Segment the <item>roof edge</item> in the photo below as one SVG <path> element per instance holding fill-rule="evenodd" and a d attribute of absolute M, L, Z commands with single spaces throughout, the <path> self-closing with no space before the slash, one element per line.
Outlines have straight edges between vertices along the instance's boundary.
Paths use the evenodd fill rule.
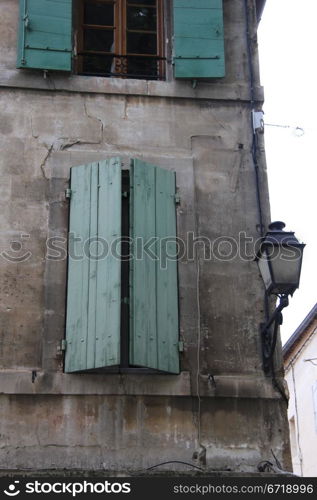
<path fill-rule="evenodd" d="M 286 358 L 294 346 L 300 339 L 310 325 L 313 321 L 313 320 L 317 319 L 317 302 L 295 331 L 287 341 L 284 345 L 282 349 L 284 359 L 285 358 Z"/>

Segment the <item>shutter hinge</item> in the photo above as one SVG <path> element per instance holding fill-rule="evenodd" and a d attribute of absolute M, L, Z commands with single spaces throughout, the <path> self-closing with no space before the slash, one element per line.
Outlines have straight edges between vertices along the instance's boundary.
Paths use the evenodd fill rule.
<path fill-rule="evenodd" d="M 29 28 L 30 21 L 29 19 L 29 15 L 26 13 L 23 18 L 24 24 L 25 29 L 28 30 Z"/>
<path fill-rule="evenodd" d="M 179 352 L 184 352 L 184 343 L 183 341 L 179 341 L 178 344 Z"/>
<path fill-rule="evenodd" d="M 57 342 L 57 355 L 59 355 L 59 356 L 66 351 L 67 341 L 64 339 Z"/>
<path fill-rule="evenodd" d="M 129 194 L 128 191 L 124 191 L 123 193 L 122 191 L 122 197 L 124 198 L 128 198 Z"/>
<path fill-rule="evenodd" d="M 181 200 L 180 196 L 177 192 L 174 196 L 175 204 L 180 204 Z"/>
<path fill-rule="evenodd" d="M 65 195 L 66 199 L 70 199 L 71 198 L 72 190 L 69 188 L 68 187 L 65 191 Z"/>

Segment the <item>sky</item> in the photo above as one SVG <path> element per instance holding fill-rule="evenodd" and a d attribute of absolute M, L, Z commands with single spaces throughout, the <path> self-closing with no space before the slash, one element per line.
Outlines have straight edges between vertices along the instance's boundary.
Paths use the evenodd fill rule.
<path fill-rule="evenodd" d="M 317 202 L 317 157 L 316 153 L 317 135 L 317 107 L 316 103 L 317 83 L 317 29 L 316 25 L 317 13 L 317 0 L 267 0 L 258 33 L 261 80 L 265 93 L 264 111 L 266 156 L 269 182 L 271 210 L 271 220 L 283 220 L 286 224 L 286 230 L 295 231 L 295 235 L 307 245 L 304 251 L 304 255 L 300 287 L 290 299 L 290 303 L 283 313 L 284 322 L 281 328 L 282 341 L 285 342 L 296 329 L 317 301 L 317 226 L 316 222 Z M 296 131 L 296 127 L 303 129 L 304 133 L 300 130 Z"/>

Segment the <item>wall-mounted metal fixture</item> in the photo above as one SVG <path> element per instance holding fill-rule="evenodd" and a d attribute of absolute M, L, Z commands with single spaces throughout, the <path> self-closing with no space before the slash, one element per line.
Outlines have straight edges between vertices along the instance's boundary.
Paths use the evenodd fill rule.
<path fill-rule="evenodd" d="M 269 229 L 262 241 L 258 252 L 256 258 L 266 289 L 267 295 L 276 295 L 279 299 L 279 303 L 273 314 L 266 323 L 261 325 L 261 334 L 263 358 L 263 365 L 265 373 L 269 373 L 272 367 L 272 361 L 277 339 L 278 328 L 282 323 L 282 311 L 289 303 L 288 296 L 293 294 L 299 285 L 302 262 L 303 252 L 305 245 L 299 242 L 293 232 L 284 231 L 285 223 L 278 221 L 270 224 Z"/>

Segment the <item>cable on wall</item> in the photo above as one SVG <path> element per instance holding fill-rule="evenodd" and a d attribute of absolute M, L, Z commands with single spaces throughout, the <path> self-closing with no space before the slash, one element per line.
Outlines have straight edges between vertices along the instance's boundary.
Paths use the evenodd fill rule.
<path fill-rule="evenodd" d="M 201 322 L 200 315 L 201 311 L 200 306 L 200 260 L 198 255 L 196 260 L 197 266 L 197 280 L 196 284 L 197 304 L 197 359 L 196 382 L 196 392 L 198 403 L 198 410 L 197 415 L 198 437 L 198 443 L 200 447 L 200 450 L 196 458 L 200 458 L 204 456 L 204 460 L 206 457 L 206 447 L 202 444 L 201 439 L 201 407 L 200 384 L 200 359 L 201 337 Z"/>
<path fill-rule="evenodd" d="M 254 76 L 254 72 L 253 68 L 251 47 L 250 24 L 249 11 L 248 4 L 248 0 L 244 1 L 246 24 L 246 31 L 247 53 L 248 66 L 249 70 L 250 94 L 250 101 L 251 109 L 250 122 L 252 133 L 252 144 L 251 148 L 252 156 L 255 172 L 256 191 L 258 211 L 260 227 L 260 233 L 262 237 L 264 234 L 264 229 L 263 218 L 262 205 L 260 191 L 260 186 L 259 167 L 257 158 L 258 148 L 258 139 L 256 131 L 254 129 L 253 122 L 252 111 L 254 111 L 255 101 L 254 83 L 255 81 Z"/>
<path fill-rule="evenodd" d="M 249 72 L 250 90 L 250 106 L 251 110 L 250 117 L 250 125 L 252 133 L 252 140 L 251 151 L 255 174 L 255 183 L 258 212 L 260 231 L 261 238 L 264 236 L 264 228 L 262 204 L 260 189 L 260 178 L 258 160 L 257 156 L 258 152 L 258 138 L 257 133 L 254 127 L 253 119 L 253 115 L 255 103 L 255 99 L 254 82 L 255 82 L 251 47 L 250 23 L 248 3 L 248 0 L 244 0 L 244 5 L 246 24 L 246 33 L 247 56 Z M 265 319 L 268 320 L 269 316 L 269 302 L 267 294 L 265 294 L 264 303 Z"/>
<path fill-rule="evenodd" d="M 258 135 L 254 125 L 254 117 L 253 115 L 256 110 L 254 109 L 256 100 L 255 101 L 254 81 L 255 83 L 251 46 L 250 23 L 248 4 L 248 0 L 244 1 L 246 25 L 246 37 L 248 60 L 250 83 L 250 103 L 251 111 L 250 122 L 252 133 L 252 145 L 251 149 L 252 153 L 252 157 L 255 173 L 256 194 L 261 237 L 264 237 L 264 229 L 262 205 L 260 187 L 260 177 L 258 159 L 258 152 L 259 148 L 258 143 Z M 271 365 L 272 379 L 273 386 L 281 395 L 288 407 L 288 399 L 283 388 L 279 384 L 274 371 L 274 363 L 272 359 Z M 266 292 L 264 298 L 264 306 L 266 321 L 269 317 L 269 298 Z"/>
<path fill-rule="evenodd" d="M 201 339 L 201 317 L 200 294 L 200 272 L 201 260 L 199 254 L 199 249 L 195 246 L 196 281 L 196 282 L 196 296 L 197 318 L 197 332 L 196 371 L 196 378 L 193 382 L 197 384 L 195 384 L 197 403 L 197 442 L 199 447 L 200 448 L 193 453 L 193 459 L 199 460 L 202 465 L 206 465 L 206 448 L 202 442 L 201 433 L 201 407 L 200 382 L 201 373 L 200 372 L 200 361 Z M 197 185 L 196 170 L 194 166 L 193 170 L 194 192 L 194 199 L 195 227 L 196 237 L 200 238 L 200 222 L 197 207 Z M 190 140 L 194 140 L 192 136 Z"/>

